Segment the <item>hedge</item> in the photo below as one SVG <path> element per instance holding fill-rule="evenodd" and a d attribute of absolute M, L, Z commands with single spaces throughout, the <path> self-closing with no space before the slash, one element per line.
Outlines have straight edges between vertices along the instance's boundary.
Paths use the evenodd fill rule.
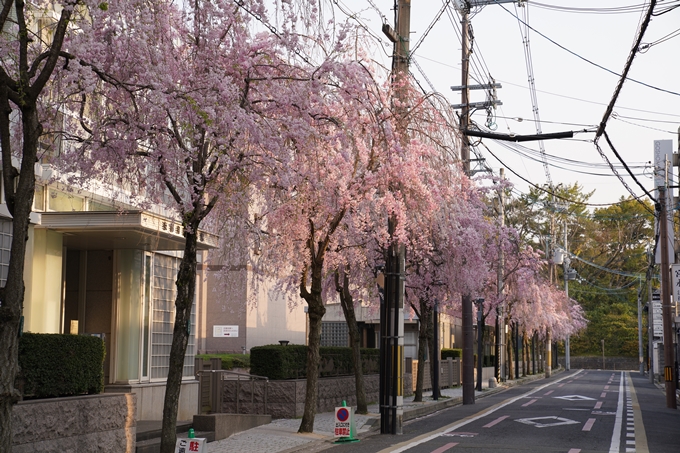
<path fill-rule="evenodd" d="M 307 362 L 307 345 L 267 345 L 251 348 L 250 361 L 251 365 L 250 372 L 254 375 L 265 376 L 273 380 L 306 378 Z M 332 376 L 353 375 L 351 348 L 347 347 L 320 347 L 321 360 L 319 370 L 319 376 L 323 377 Z M 366 374 L 377 373 L 379 365 L 379 350 L 371 348 L 361 348 L 362 372 Z"/>
<path fill-rule="evenodd" d="M 104 387 L 104 378 L 103 365 L 105 353 L 104 341 L 99 337 L 81 335 L 24 333 L 19 340 L 19 355 L 18 359 L 20 368 L 19 379 L 23 386 L 23 394 L 25 398 L 42 398 L 101 393 Z"/>
<path fill-rule="evenodd" d="M 462 357 L 462 349 L 454 349 L 442 348 L 441 351 L 441 360 L 445 360 L 449 357 L 453 358 L 453 359 Z"/>
<path fill-rule="evenodd" d="M 250 356 L 247 354 L 200 354 L 195 356 L 198 358 L 202 358 L 208 360 L 212 358 L 221 358 L 221 366 L 223 370 L 231 370 L 235 368 L 250 368 Z"/>

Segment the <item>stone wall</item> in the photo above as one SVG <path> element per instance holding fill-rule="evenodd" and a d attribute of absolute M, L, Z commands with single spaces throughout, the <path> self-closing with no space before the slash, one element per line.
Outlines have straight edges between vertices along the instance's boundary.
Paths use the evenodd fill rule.
<path fill-rule="evenodd" d="M 295 380 L 265 381 L 240 381 L 228 380 L 222 381 L 223 387 L 221 413 L 240 413 L 244 414 L 265 413 L 270 415 L 274 418 L 297 418 L 303 415 L 305 399 L 306 382 L 305 378 Z M 356 406 L 355 383 L 353 376 L 319 378 L 318 387 L 317 412 L 323 412 L 331 411 L 345 400 L 349 406 Z M 379 394 L 379 375 L 364 375 L 364 382 L 367 401 L 372 402 L 378 401 Z M 405 374 L 404 383 L 405 396 L 413 395 L 412 384 L 412 378 L 410 374 Z"/>
<path fill-rule="evenodd" d="M 100 394 L 74 397 L 22 401 L 13 407 L 12 418 L 13 444 L 11 453 L 25 453 L 34 452 L 49 453 L 54 452 L 87 453 L 91 452 L 108 453 L 134 453 L 136 443 L 135 398 L 134 394 Z"/>
<path fill-rule="evenodd" d="M 603 361 L 602 357 L 593 356 L 587 357 L 572 357 L 570 359 L 570 365 L 571 369 L 596 369 L 628 371 L 629 370 L 639 370 L 639 358 L 619 357 L 605 357 L 603 369 Z M 565 367 L 565 358 L 561 355 L 558 359 L 559 363 L 563 367 Z"/>

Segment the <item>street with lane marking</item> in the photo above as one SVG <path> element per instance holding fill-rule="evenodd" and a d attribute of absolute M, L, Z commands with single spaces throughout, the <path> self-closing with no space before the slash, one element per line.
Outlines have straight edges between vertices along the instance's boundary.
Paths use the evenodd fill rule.
<path fill-rule="evenodd" d="M 567 372 L 477 400 L 475 405 L 457 406 L 405 424 L 402 437 L 376 434 L 350 446 L 333 447 L 336 451 L 394 453 L 539 452 L 680 453 L 680 416 L 677 411 L 666 409 L 664 393 L 635 372 L 587 370 Z M 654 437 L 650 436 L 650 426 L 658 434 Z"/>

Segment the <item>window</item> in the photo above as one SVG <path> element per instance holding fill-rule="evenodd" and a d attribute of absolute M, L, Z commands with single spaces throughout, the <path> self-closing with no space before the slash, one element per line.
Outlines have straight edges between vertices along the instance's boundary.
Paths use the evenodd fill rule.
<path fill-rule="evenodd" d="M 343 322 L 322 322 L 322 327 L 320 345 L 323 346 L 330 346 L 345 347 L 349 345 L 349 336 L 347 323 Z"/>
<path fill-rule="evenodd" d="M 180 262 L 180 258 L 158 254 L 154 254 L 153 259 L 153 295 L 151 329 L 151 379 L 162 379 L 167 377 L 169 366 L 169 358 L 172 341 L 175 311 L 174 304 L 176 293 L 175 282 Z M 190 317 L 190 333 L 183 370 L 183 376 L 193 376 L 194 372 L 195 340 L 195 302 Z"/>
<path fill-rule="evenodd" d="M 4 286 L 6 282 L 8 272 L 12 237 L 12 221 L 3 219 L 0 222 L 0 286 Z"/>

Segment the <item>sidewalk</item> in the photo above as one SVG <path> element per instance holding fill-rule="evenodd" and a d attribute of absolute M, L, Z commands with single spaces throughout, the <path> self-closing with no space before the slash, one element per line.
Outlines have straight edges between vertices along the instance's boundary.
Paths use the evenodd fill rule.
<path fill-rule="evenodd" d="M 278 419 L 267 425 L 260 426 L 234 435 L 228 438 L 208 444 L 208 453 L 225 453 L 229 452 L 248 453 L 286 453 L 318 451 L 325 449 L 335 440 L 333 436 L 334 412 L 316 413 L 313 433 L 303 434 L 296 433 L 302 419 Z M 432 392 L 424 392 L 423 402 L 419 403 L 413 402 L 413 397 L 406 398 L 404 402 L 404 422 L 436 412 L 462 403 L 462 387 L 447 389 L 441 389 L 442 397 L 438 402 L 431 399 Z M 379 428 L 380 422 L 379 408 L 377 404 L 369 405 L 367 415 L 355 415 L 357 437 L 361 438 L 366 433 Z M 538 374 L 517 380 L 500 383 L 496 389 L 488 389 L 486 382 L 481 392 L 475 391 L 476 398 L 481 398 L 503 390 L 512 386 L 543 378 L 545 374 Z"/>

